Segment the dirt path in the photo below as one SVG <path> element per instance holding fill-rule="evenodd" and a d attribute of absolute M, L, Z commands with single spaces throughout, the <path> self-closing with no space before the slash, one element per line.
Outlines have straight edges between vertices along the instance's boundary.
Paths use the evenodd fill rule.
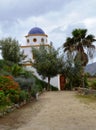
<path fill-rule="evenodd" d="M 75 93 L 73 92 L 49 92 L 42 94 L 37 102 L 30 103 L 29 105 L 22 108 L 10 114 L 4 118 L 0 119 L 0 130 L 96 130 L 96 104 L 92 105 L 85 104 L 81 102 L 75 97 Z"/>

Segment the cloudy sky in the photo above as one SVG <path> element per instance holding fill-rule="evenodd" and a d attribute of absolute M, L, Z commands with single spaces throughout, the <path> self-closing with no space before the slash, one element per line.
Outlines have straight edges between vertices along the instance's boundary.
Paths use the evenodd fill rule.
<path fill-rule="evenodd" d="M 61 47 L 64 42 L 66 38 L 66 37 L 70 36 L 71 33 L 74 28 L 86 28 L 88 29 L 88 33 L 92 33 L 92 34 L 96 35 L 96 0 L 34 0 L 1 0 L 3 1 L 0 0 L 0 39 L 10 36 L 10 37 L 15 38 L 19 41 L 20 44 L 25 44 L 25 37 L 24 37 L 29 31 L 29 30 L 35 26 L 37 26 L 43 29 L 49 37 L 49 42 L 51 41 L 53 42 L 55 47 Z"/>

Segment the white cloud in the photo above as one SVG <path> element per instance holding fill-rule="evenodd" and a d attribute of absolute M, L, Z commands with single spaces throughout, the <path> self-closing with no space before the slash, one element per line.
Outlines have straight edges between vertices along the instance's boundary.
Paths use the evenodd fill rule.
<path fill-rule="evenodd" d="M 36 1 L 30 0 L 14 0 L 16 1 L 10 0 L 4 0 L 1 2 L 0 0 L 0 38 L 10 36 L 14 38 L 15 37 L 20 43 L 24 44 L 25 40 L 24 36 L 25 36 L 32 27 L 37 26 L 41 27 L 49 36 L 49 42 L 53 40 L 54 46 L 58 47 L 62 45 L 60 44 L 63 44 L 67 36 L 70 36 L 73 29 L 76 28 L 87 28 L 89 33 L 94 33 L 95 36 L 96 34 L 96 29 L 95 31 L 96 25 L 95 26 L 96 20 L 96 8 L 95 10 L 96 1 L 94 0 L 89 1 L 87 0 L 79 0 L 81 1 L 73 0 L 40 0 Z"/>
<path fill-rule="evenodd" d="M 96 37 L 96 17 L 90 17 L 84 20 L 84 25 L 85 23 L 86 28 L 88 28 L 88 32 L 89 32 L 95 35 Z"/>

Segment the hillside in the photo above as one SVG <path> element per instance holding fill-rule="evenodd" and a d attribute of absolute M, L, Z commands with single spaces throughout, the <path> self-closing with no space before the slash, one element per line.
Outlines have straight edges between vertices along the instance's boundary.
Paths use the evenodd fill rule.
<path fill-rule="evenodd" d="M 92 75 L 94 75 L 96 72 L 96 62 L 95 62 L 91 64 L 88 64 L 85 68 L 85 72 L 87 72 L 91 74 Z"/>

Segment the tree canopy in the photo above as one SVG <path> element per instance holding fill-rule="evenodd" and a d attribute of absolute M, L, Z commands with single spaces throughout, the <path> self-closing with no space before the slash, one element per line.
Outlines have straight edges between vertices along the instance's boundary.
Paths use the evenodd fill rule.
<path fill-rule="evenodd" d="M 63 56 L 59 56 L 58 50 L 56 50 L 52 47 L 54 46 L 49 46 L 47 47 L 43 45 L 39 45 L 41 46 L 38 48 L 32 48 L 32 52 L 34 56 L 34 57 L 33 67 L 35 67 L 38 73 L 38 74 L 42 76 L 42 78 L 46 78 L 47 76 L 48 80 L 48 88 L 50 84 L 50 79 L 55 76 L 59 73 L 60 73 L 60 72 L 62 68 L 64 63 L 63 60 Z"/>
<path fill-rule="evenodd" d="M 95 42 L 96 40 L 94 36 L 94 35 L 91 34 L 87 35 L 87 29 L 76 29 L 72 31 L 72 37 L 68 37 L 63 45 L 64 49 L 64 52 L 68 52 L 73 53 L 74 51 L 76 55 L 75 56 L 75 60 L 77 59 L 81 61 L 82 61 L 82 66 L 86 66 L 86 65 L 88 62 L 88 57 L 92 58 L 93 56 L 94 51 L 95 49 L 95 45 L 94 47 L 93 42 Z"/>
<path fill-rule="evenodd" d="M 2 53 L 1 53 L 4 60 L 9 61 L 16 63 L 18 63 L 27 57 L 25 55 L 24 57 L 24 52 L 21 52 L 20 50 L 20 46 L 17 40 L 15 39 L 11 39 L 13 38 L 10 37 L 0 40 L 0 44 L 2 51 Z"/>

